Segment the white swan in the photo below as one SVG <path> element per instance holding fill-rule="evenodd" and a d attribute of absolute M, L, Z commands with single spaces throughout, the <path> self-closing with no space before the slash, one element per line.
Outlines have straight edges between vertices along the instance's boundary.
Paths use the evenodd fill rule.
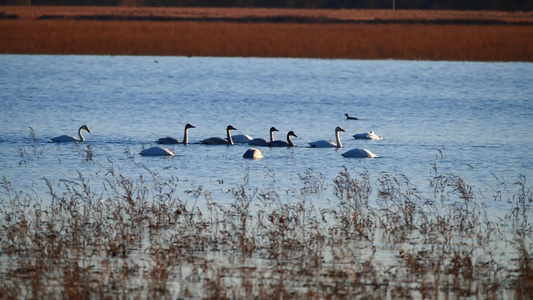
<path fill-rule="evenodd" d="M 205 139 L 200 141 L 201 144 L 212 145 L 233 145 L 234 143 L 231 136 L 231 130 L 238 130 L 231 125 L 228 125 L 226 131 L 227 135 L 227 139 L 216 137 Z"/>
<path fill-rule="evenodd" d="M 78 130 L 78 134 L 79 138 L 72 136 L 64 135 L 52 138 L 50 139 L 54 142 L 85 142 L 85 139 L 82 134 L 82 130 L 85 130 L 90 133 L 89 127 L 86 125 L 82 125 Z"/>
<path fill-rule="evenodd" d="M 182 144 L 187 145 L 188 143 L 188 129 L 193 128 L 195 128 L 196 127 L 190 124 L 186 124 L 184 131 L 184 136 L 183 141 L 178 141 L 180 140 L 170 137 L 161 138 L 155 143 L 162 144 Z"/>
<path fill-rule="evenodd" d="M 384 139 L 380 136 L 376 134 L 372 131 L 368 132 L 370 133 L 362 133 L 353 135 L 354 139 L 368 139 L 377 140 L 381 140 Z"/>
<path fill-rule="evenodd" d="M 250 148 L 243 154 L 243 158 L 254 159 L 260 159 L 264 157 L 262 153 L 262 150 L 260 150 L 256 148 Z"/>
<path fill-rule="evenodd" d="M 343 157 L 354 158 L 374 158 L 378 157 L 377 155 L 366 149 L 355 148 L 341 154 Z"/>
<path fill-rule="evenodd" d="M 248 144 L 253 138 L 250 136 L 246 134 L 237 134 L 239 135 L 232 136 L 233 143 L 236 144 Z"/>
<path fill-rule="evenodd" d="M 291 136 L 297 137 L 295 133 L 293 131 L 289 131 L 287 135 L 287 142 L 279 140 L 275 140 L 271 142 L 268 143 L 268 146 L 271 147 L 294 147 L 296 146 L 292 140 L 291 141 Z"/>
<path fill-rule="evenodd" d="M 274 132 L 276 131 L 280 131 L 275 128 L 276 127 L 271 127 L 270 130 L 270 141 L 265 140 L 267 139 L 260 138 L 256 138 L 252 139 L 249 143 L 249 145 L 262 146 L 268 146 L 268 143 L 274 141 Z"/>
<path fill-rule="evenodd" d="M 310 147 L 315 147 L 319 148 L 324 147 L 331 147 L 342 148 L 341 140 L 340 139 L 340 135 L 339 135 L 341 131 L 344 132 L 345 130 L 339 126 L 337 126 L 335 130 L 336 142 L 337 143 L 334 143 L 330 141 L 322 140 L 314 142 L 309 143 Z"/>
<path fill-rule="evenodd" d="M 139 154 L 143 156 L 174 156 L 174 153 L 171 151 L 165 148 L 157 147 L 150 147 L 152 148 L 142 150 Z"/>

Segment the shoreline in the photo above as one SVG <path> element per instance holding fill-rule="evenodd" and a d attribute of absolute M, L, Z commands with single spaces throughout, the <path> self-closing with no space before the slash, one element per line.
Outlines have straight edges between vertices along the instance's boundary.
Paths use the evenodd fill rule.
<path fill-rule="evenodd" d="M 414 60 L 488 61 L 533 61 L 533 13 L 448 11 L 330 10 L 261 9 L 240 8 L 234 9 L 199 8 L 111 7 L 25 7 L 8 6 L 0 8 L 0 30 L 4 33 L 0 38 L 0 54 L 73 54 L 183 56 L 322 58 L 337 59 L 391 59 Z"/>

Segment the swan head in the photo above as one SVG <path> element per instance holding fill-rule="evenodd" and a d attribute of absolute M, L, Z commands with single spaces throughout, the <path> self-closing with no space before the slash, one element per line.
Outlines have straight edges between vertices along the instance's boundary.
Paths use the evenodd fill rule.
<path fill-rule="evenodd" d="M 79 130 L 82 131 L 80 130 L 85 130 L 90 133 L 90 131 L 88 125 L 82 125 Z"/>
<path fill-rule="evenodd" d="M 190 124 L 186 124 L 185 129 L 196 128 L 196 127 Z"/>
<path fill-rule="evenodd" d="M 291 132 L 288 132 L 287 136 L 291 136 L 296 137 L 298 136 L 292 131 L 289 131 Z"/>
<path fill-rule="evenodd" d="M 349 117 L 347 113 L 344 114 L 346 115 L 344 116 Z"/>
<path fill-rule="evenodd" d="M 342 127 L 338 126 L 337 126 L 335 130 L 337 132 L 341 132 L 339 131 L 345 132 L 345 131 Z"/>
<path fill-rule="evenodd" d="M 231 125 L 230 124 L 227 128 L 227 131 L 234 130 L 238 130 L 236 128 Z"/>
<path fill-rule="evenodd" d="M 275 132 L 280 131 L 275 128 L 276 127 L 271 127 L 270 129 L 270 133 L 271 132 L 277 131 Z"/>

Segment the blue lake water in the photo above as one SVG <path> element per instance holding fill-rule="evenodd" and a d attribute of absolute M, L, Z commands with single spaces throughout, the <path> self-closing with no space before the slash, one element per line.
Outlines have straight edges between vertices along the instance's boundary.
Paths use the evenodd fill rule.
<path fill-rule="evenodd" d="M 111 168 L 129 178 L 151 177 L 149 170 L 162 178 L 179 177 L 183 190 L 201 187 L 215 193 L 213 200 L 224 202 L 227 198 L 225 191 L 244 182 L 244 177 L 249 174 L 249 188 L 274 186 L 280 191 L 301 188 L 300 175 L 311 169 L 313 174 L 322 177 L 327 191 L 316 201 L 327 203 L 333 178 L 346 167 L 353 175 L 367 171 L 373 179 L 383 172 L 404 175 L 414 184 L 425 189 L 436 165 L 439 173 L 451 173 L 462 177 L 478 189 L 485 189 L 493 183 L 495 176 L 511 183 L 520 175 L 525 175 L 529 183 L 533 176 L 533 64 L 375 60 L 371 61 L 294 59 L 95 56 L 0 55 L 0 172 L 16 189 L 37 194 L 46 200 L 48 191 L 43 177 L 60 187 L 59 179 L 75 180 L 79 172 L 91 181 L 94 190 L 98 190 Z M 172 136 L 181 139 L 186 123 L 196 125 L 190 132 L 190 142 L 214 136 L 225 136 L 225 126 L 230 124 L 237 128 L 233 133 L 266 138 L 271 125 L 280 130 L 275 137 L 282 140 L 290 129 L 298 135 L 295 148 L 264 148 L 264 159 L 252 161 L 243 159 L 242 154 L 250 147 L 243 145 L 228 146 L 182 145 L 169 146 L 176 154 L 175 158 L 141 157 L 137 152 L 155 145 L 154 141 L 161 137 Z M 315 149 L 307 147 L 310 141 L 333 140 L 335 126 L 342 126 L 346 132 L 341 134 L 344 149 Z M 49 138 L 64 134 L 74 135 L 82 124 L 88 124 L 92 133 L 84 133 L 87 143 L 51 143 Z M 353 148 L 367 148 L 381 157 L 373 159 L 346 159 L 340 153 Z M 352 134 L 373 131 L 383 137 L 382 141 L 354 140 Z M 346 120 L 344 113 L 356 116 L 359 120 Z M 87 161 L 88 145 L 92 151 L 92 161 Z M 30 127 L 34 129 L 36 140 L 30 138 Z"/>

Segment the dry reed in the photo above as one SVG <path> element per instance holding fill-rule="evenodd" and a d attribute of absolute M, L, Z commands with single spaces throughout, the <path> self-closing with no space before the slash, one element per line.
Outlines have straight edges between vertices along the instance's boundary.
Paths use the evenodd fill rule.
<path fill-rule="evenodd" d="M 531 25 L 427 24 L 404 24 L 400 23 L 382 24 L 344 24 L 248 22 L 178 21 L 163 22 L 129 21 L 38 20 L 26 17 L 19 20 L 1 20 L 0 53 L 49 54 L 98 54 L 121 55 L 148 55 L 274 57 L 378 59 L 468 60 L 477 61 L 533 61 L 532 47 L 533 33 Z M 123 10 L 122 15 L 135 14 L 133 10 Z M 532 18 L 526 15 L 520 18 L 527 21 Z M 400 13 L 396 18 L 407 18 Z M 150 14 L 162 14 L 161 10 Z M 415 14 L 420 21 L 424 18 Z M 369 19 L 374 16 L 368 12 Z M 231 18 L 239 18 L 233 14 Z M 215 12 L 209 12 L 216 17 Z"/>

